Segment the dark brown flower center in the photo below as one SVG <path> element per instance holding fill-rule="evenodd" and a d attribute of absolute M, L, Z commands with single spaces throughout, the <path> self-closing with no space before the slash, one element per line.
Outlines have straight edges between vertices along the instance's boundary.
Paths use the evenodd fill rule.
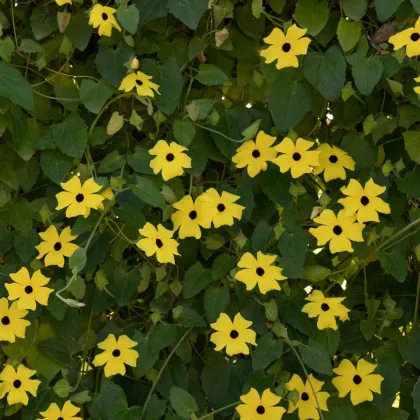
<path fill-rule="evenodd" d="M 285 53 L 289 52 L 291 50 L 291 46 L 290 43 L 285 43 L 284 45 L 283 43 L 282 49 Z"/>
<path fill-rule="evenodd" d="M 143 82 L 141 80 L 137 79 L 136 80 L 136 84 L 140 86 L 144 85 L 143 84 Z"/>
<path fill-rule="evenodd" d="M 411 37 L 410 37 L 413 42 L 417 42 L 420 38 L 420 34 L 415 32 L 415 33 L 412 34 Z"/>
<path fill-rule="evenodd" d="M 368 197 L 364 196 L 362 196 L 360 201 L 362 205 L 367 206 L 365 205 L 369 204 L 369 200 Z"/>
<path fill-rule="evenodd" d="M 58 242 L 54 244 L 54 250 L 56 251 L 60 251 L 62 247 L 62 244 L 59 242 Z"/>
<path fill-rule="evenodd" d="M 263 276 L 265 272 L 263 268 L 259 267 L 256 270 L 256 274 L 259 276 Z"/>
<path fill-rule="evenodd" d="M 329 157 L 329 161 L 332 163 L 336 163 L 338 160 L 337 156 L 336 155 L 332 155 Z"/>
<path fill-rule="evenodd" d="M 115 349 L 114 351 L 113 349 L 112 355 L 115 357 L 119 357 L 121 353 L 119 349 Z"/>
<path fill-rule="evenodd" d="M 329 310 L 330 308 L 328 304 L 324 303 L 321 305 L 321 309 L 325 312 Z"/>
<path fill-rule="evenodd" d="M 79 203 L 83 202 L 84 198 L 84 195 L 80 193 L 76 195 L 76 201 Z"/>
<path fill-rule="evenodd" d="M 340 226 L 336 225 L 337 226 L 334 226 L 333 230 L 334 234 L 339 235 L 342 233 L 342 228 Z"/>
<path fill-rule="evenodd" d="M 219 212 L 223 212 L 226 208 L 225 205 L 221 203 L 221 205 L 220 203 L 217 207 L 217 209 Z"/>
<path fill-rule="evenodd" d="M 21 386 L 22 385 L 20 380 L 16 379 L 18 380 L 16 380 L 13 382 L 13 386 L 17 389 L 19 389 Z"/>
<path fill-rule="evenodd" d="M 361 383 L 362 382 L 362 378 L 358 375 L 355 375 L 353 378 L 353 382 L 357 385 Z"/>
<path fill-rule="evenodd" d="M 258 406 L 256 410 L 258 414 L 262 415 L 263 414 L 265 413 L 265 408 L 261 405 L 259 406 Z"/>
<path fill-rule="evenodd" d="M 175 157 L 172 153 L 168 153 L 166 156 L 166 160 L 169 162 L 172 162 L 173 161 Z"/>
<path fill-rule="evenodd" d="M 64 418 L 62 417 L 60 417 L 56 420 L 64 420 Z"/>
<path fill-rule="evenodd" d="M 105 22 L 108 18 L 108 15 L 106 13 L 102 13 L 102 18 Z"/>
<path fill-rule="evenodd" d="M 260 150 L 255 149 L 254 151 L 253 149 L 252 156 L 255 158 L 259 158 L 261 155 L 259 151 Z"/>
<path fill-rule="evenodd" d="M 292 155 L 293 160 L 298 161 L 302 158 L 301 157 L 300 153 L 296 152 Z"/>
<path fill-rule="evenodd" d="M 33 291 L 33 290 L 32 286 L 28 285 L 29 286 L 26 286 L 24 290 L 27 294 L 31 294 Z"/>
<path fill-rule="evenodd" d="M 239 335 L 239 334 L 236 330 L 232 330 L 230 334 L 230 336 L 232 339 L 236 339 Z"/>
<path fill-rule="evenodd" d="M 163 246 L 163 242 L 159 239 L 156 239 L 156 245 L 159 249 L 160 248 Z"/>
<path fill-rule="evenodd" d="M 1 320 L 1 323 L 6 326 L 10 324 L 10 318 L 8 316 L 4 316 Z"/>
<path fill-rule="evenodd" d="M 197 212 L 194 210 L 190 212 L 189 215 L 189 216 L 191 220 L 195 220 L 197 217 Z"/>
<path fill-rule="evenodd" d="M 309 395 L 305 392 L 304 391 L 301 395 L 301 400 L 306 401 L 310 400 L 309 399 Z"/>

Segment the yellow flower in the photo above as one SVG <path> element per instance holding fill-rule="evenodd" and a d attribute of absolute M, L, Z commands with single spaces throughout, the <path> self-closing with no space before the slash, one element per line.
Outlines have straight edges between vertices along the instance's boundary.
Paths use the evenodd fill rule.
<path fill-rule="evenodd" d="M 187 195 L 177 202 L 173 204 L 173 207 L 178 210 L 171 217 L 174 224 L 174 228 L 175 232 L 179 227 L 179 238 L 183 239 L 187 237 L 194 237 L 197 239 L 201 238 L 201 231 L 200 226 L 207 229 L 210 229 L 213 216 L 211 212 L 209 212 L 206 205 L 200 200 L 198 200 L 194 203 L 191 196 Z"/>
<path fill-rule="evenodd" d="M 357 364 L 357 369 L 348 359 L 344 359 L 337 368 L 333 369 L 334 373 L 341 375 L 332 379 L 332 384 L 336 387 L 339 392 L 339 397 L 343 399 L 350 391 L 350 398 L 353 405 L 357 405 L 363 402 L 373 400 L 373 392 L 381 394 L 381 383 L 384 379 L 381 375 L 372 373 L 378 365 L 367 362 L 361 358 Z"/>
<path fill-rule="evenodd" d="M 120 31 L 122 31 L 118 23 L 113 15 L 116 13 L 116 9 L 98 4 L 95 4 L 91 10 L 89 14 L 89 25 L 93 26 L 93 28 L 99 28 L 98 32 L 99 36 L 103 35 L 109 37 L 111 36 L 113 27 Z"/>
<path fill-rule="evenodd" d="M 74 417 L 81 409 L 73 405 L 70 401 L 66 401 L 63 406 L 61 410 L 56 403 L 52 403 L 46 411 L 39 413 L 45 418 L 37 420 L 82 420 L 82 417 Z"/>
<path fill-rule="evenodd" d="M 264 390 L 261 398 L 256 389 L 252 388 L 247 394 L 241 396 L 240 400 L 245 404 L 241 404 L 236 407 L 236 410 L 239 414 L 241 420 L 280 420 L 286 411 L 283 407 L 273 407 L 280 402 L 281 398 L 274 394 L 268 389 Z"/>
<path fill-rule="evenodd" d="M 105 198 L 101 195 L 96 193 L 102 189 L 100 185 L 96 184 L 93 178 L 88 179 L 82 186 L 79 177 L 75 175 L 67 182 L 59 184 L 65 191 L 58 193 L 56 196 L 58 203 L 56 210 L 60 210 L 67 207 L 66 213 L 66 217 L 70 218 L 82 215 L 86 218 L 89 216 L 91 209 L 98 209 L 100 205 Z"/>
<path fill-rule="evenodd" d="M 136 70 L 138 69 L 140 64 L 138 59 L 135 57 L 131 60 L 130 65 L 130 69 L 132 70 Z"/>
<path fill-rule="evenodd" d="M 416 92 L 414 93 L 420 94 L 420 86 L 416 86 L 418 87 L 414 87 L 413 90 Z M 420 76 L 416 78 L 414 78 L 414 80 L 415 82 L 420 83 Z"/>
<path fill-rule="evenodd" d="M 317 150 L 320 152 L 319 157 L 319 166 L 314 167 L 314 173 L 319 174 L 324 171 L 324 180 L 328 182 L 335 179 L 339 179 L 346 180 L 346 173 L 345 168 L 354 171 L 355 167 L 355 163 L 351 156 L 336 146 L 331 146 L 326 143 L 319 145 Z"/>
<path fill-rule="evenodd" d="M 394 45 L 394 50 L 398 50 L 406 46 L 406 54 L 408 57 L 412 57 L 420 55 L 420 17 L 416 22 L 414 27 L 409 28 L 398 33 L 394 35 L 389 38 L 388 42 Z"/>
<path fill-rule="evenodd" d="M 102 342 L 98 344 L 98 348 L 99 348 L 105 351 L 97 355 L 93 361 L 94 366 L 101 366 L 105 365 L 104 372 L 106 377 L 112 376 L 118 374 L 125 375 L 126 371 L 125 364 L 134 367 L 136 366 L 136 362 L 139 355 L 137 351 L 132 349 L 138 344 L 125 335 L 120 336 L 117 341 L 114 334 L 109 334 L 107 338 Z"/>
<path fill-rule="evenodd" d="M 198 197 L 197 200 L 199 200 L 206 204 L 208 210 L 213 216 L 213 224 L 215 228 L 225 225 L 232 226 L 234 223 L 234 218 L 240 220 L 242 216 L 242 213 L 245 207 L 235 203 L 240 197 L 229 193 L 224 190 L 221 195 L 213 188 L 210 188 Z"/>
<path fill-rule="evenodd" d="M 159 95 L 159 85 L 151 82 L 152 76 L 149 76 L 144 73 L 137 71 L 136 73 L 132 73 L 126 76 L 122 81 L 118 89 L 126 92 L 130 92 L 136 87 L 137 95 L 142 97 L 147 96 L 154 97 L 154 89 Z"/>
<path fill-rule="evenodd" d="M 159 263 L 170 263 L 175 264 L 174 256 L 179 254 L 177 249 L 179 244 L 173 237 L 174 232 L 167 229 L 161 224 L 159 224 L 156 229 L 151 223 L 147 222 L 142 229 L 138 230 L 140 234 L 146 238 L 140 239 L 137 243 L 138 247 L 145 252 L 148 257 L 155 254 Z"/>
<path fill-rule="evenodd" d="M 163 140 L 159 140 L 153 148 L 149 150 L 149 154 L 156 156 L 150 163 L 150 165 L 155 175 L 162 171 L 162 176 L 165 181 L 167 181 L 173 178 L 184 174 L 184 168 L 191 168 L 191 158 L 183 152 L 188 150 L 188 149 L 174 142 L 168 143 Z"/>
<path fill-rule="evenodd" d="M 17 308 L 20 310 L 30 309 L 28 310 L 35 310 L 37 302 L 42 305 L 46 306 L 48 303 L 49 296 L 54 290 L 43 286 L 48 284 L 50 279 L 43 275 L 40 270 L 35 271 L 31 278 L 27 269 L 28 268 L 23 267 L 18 272 L 9 274 L 14 283 L 4 284 L 8 292 L 8 299 L 12 301 L 17 300 Z"/>
<path fill-rule="evenodd" d="M 347 187 L 342 188 L 341 191 L 349 197 L 338 200 L 339 203 L 343 205 L 346 216 L 353 216 L 357 211 L 357 220 L 360 222 L 366 222 L 370 221 L 379 222 L 379 218 L 378 213 L 388 214 L 391 212 L 390 205 L 377 196 L 381 194 L 386 190 L 386 186 L 381 186 L 375 183 L 371 177 L 366 183 L 364 189 L 358 181 L 351 179 Z"/>
<path fill-rule="evenodd" d="M 286 36 L 279 28 L 274 28 L 270 35 L 264 39 L 264 42 L 272 45 L 260 53 L 262 57 L 266 58 L 266 63 L 271 63 L 277 59 L 276 68 L 279 70 L 286 67 L 298 67 L 299 64 L 297 55 L 306 55 L 311 39 L 307 37 L 303 37 L 307 31 L 307 29 L 302 29 L 294 24 L 287 30 Z"/>
<path fill-rule="evenodd" d="M 310 318 L 318 317 L 317 324 L 317 329 L 322 330 L 328 328 L 335 330 L 339 329 L 335 318 L 338 317 L 342 322 L 349 320 L 348 315 L 349 310 L 341 303 L 345 298 L 330 298 L 324 297 L 324 294 L 320 290 L 315 290 L 305 300 L 310 301 L 302 308 L 302 312 L 307 313 Z"/>
<path fill-rule="evenodd" d="M 1 400 L 7 393 L 7 401 L 9 405 L 20 403 L 24 405 L 28 405 L 29 399 L 27 393 L 31 393 L 36 398 L 38 387 L 41 381 L 34 379 L 29 379 L 37 372 L 28 368 L 21 364 L 17 367 L 17 371 L 12 365 L 6 365 L 0 375 L 0 398 Z"/>
<path fill-rule="evenodd" d="M 329 395 L 327 392 L 321 392 L 321 389 L 324 383 L 314 378 L 310 373 L 305 385 L 302 380 L 298 375 L 294 374 L 291 379 L 286 385 L 286 388 L 290 391 L 296 390 L 299 394 L 299 398 L 297 402 L 289 401 L 289 406 L 288 413 L 291 413 L 298 409 L 298 415 L 300 420 L 319 420 L 320 418 L 318 410 L 317 400 L 322 411 L 328 411 L 327 402 Z M 312 390 L 312 386 L 316 394 L 316 399 Z"/>
<path fill-rule="evenodd" d="M 72 0 L 55 0 L 57 5 L 59 6 L 63 6 L 65 4 L 72 4 Z"/>
<path fill-rule="evenodd" d="M 235 163 L 237 168 L 242 168 L 247 167 L 248 175 L 253 178 L 262 171 L 266 171 L 268 167 L 267 162 L 273 160 L 277 154 L 276 150 L 272 146 L 276 140 L 276 137 L 269 136 L 262 131 L 258 132 L 255 143 L 253 140 L 248 140 L 236 150 L 236 154 L 232 157 L 232 161 Z"/>
<path fill-rule="evenodd" d="M 112 189 L 109 187 L 100 193 L 100 195 L 105 198 L 103 199 L 110 201 L 114 199 L 114 195 Z M 103 202 L 98 205 L 98 210 L 104 210 L 104 204 Z"/>
<path fill-rule="evenodd" d="M 54 225 L 52 225 L 44 232 L 38 234 L 44 241 L 35 247 L 40 254 L 35 258 L 40 259 L 45 256 L 44 264 L 47 266 L 56 265 L 60 267 L 64 267 L 64 257 L 70 257 L 79 246 L 70 242 L 78 237 L 78 235 L 71 235 L 71 227 L 67 227 L 59 234 Z"/>
<path fill-rule="evenodd" d="M 253 289 L 258 284 L 259 289 L 262 294 L 266 294 L 269 290 L 279 290 L 281 289 L 278 281 L 287 279 L 282 274 L 282 269 L 273 265 L 276 258 L 276 255 L 266 255 L 259 251 L 258 251 L 256 259 L 251 253 L 248 252 L 243 255 L 237 265 L 238 267 L 243 269 L 238 271 L 235 275 L 235 279 L 244 283 L 245 283 L 248 291 Z"/>
<path fill-rule="evenodd" d="M 319 151 L 307 151 L 316 143 L 299 138 L 297 139 L 296 144 L 289 138 L 285 137 L 282 142 L 274 147 L 277 151 L 283 154 L 274 159 L 273 162 L 279 166 L 282 173 L 284 173 L 290 170 L 293 178 L 297 178 L 306 173 L 311 173 L 313 167 L 319 166 Z"/>
<path fill-rule="evenodd" d="M 25 338 L 25 331 L 30 324 L 31 323 L 23 318 L 28 314 L 28 310 L 22 310 L 18 309 L 18 302 L 14 302 L 9 306 L 8 300 L 5 298 L 0 298 L 0 341 L 7 341 L 12 343 L 15 342 L 16 337 L 21 338 Z"/>
<path fill-rule="evenodd" d="M 216 345 L 215 351 L 222 351 L 226 346 L 226 351 L 227 355 L 232 356 L 237 354 L 241 354 L 249 355 L 249 350 L 248 343 L 256 346 L 256 334 L 253 330 L 248 328 L 252 325 L 252 322 L 244 319 L 239 312 L 235 315 L 233 323 L 227 314 L 221 313 L 215 323 L 209 324 L 216 332 L 211 335 L 210 341 Z"/>
<path fill-rule="evenodd" d="M 365 225 L 361 223 L 356 223 L 356 216 L 347 217 L 343 209 L 336 216 L 332 210 L 327 209 L 322 212 L 321 215 L 313 219 L 317 223 L 323 225 L 316 228 L 310 228 L 309 231 L 312 235 L 316 237 L 318 246 L 322 246 L 329 242 L 330 242 L 329 247 L 331 253 L 344 252 L 342 251 L 354 252 L 350 241 L 363 242 L 362 231 Z"/>

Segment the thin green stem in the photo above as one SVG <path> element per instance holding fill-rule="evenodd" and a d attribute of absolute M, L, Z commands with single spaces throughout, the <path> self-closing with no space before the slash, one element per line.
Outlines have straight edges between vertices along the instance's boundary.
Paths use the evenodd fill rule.
<path fill-rule="evenodd" d="M 106 213 L 108 212 L 110 205 L 111 202 L 108 202 L 106 205 L 92 231 L 87 241 L 85 246 L 85 250 L 87 251 L 94 236 L 98 228 Z"/>
<path fill-rule="evenodd" d="M 18 44 L 16 28 L 15 22 L 14 11 L 14 0 L 11 0 L 11 11 L 12 23 L 14 35 L 14 39 L 16 48 L 17 51 L 18 49 Z"/>
<path fill-rule="evenodd" d="M 142 413 L 140 419 L 141 420 L 142 420 L 147 409 L 149 403 L 157 384 L 159 381 L 161 377 L 169 362 L 175 353 L 176 351 L 184 340 L 189 334 L 192 331 L 193 327 L 190 327 L 181 338 L 168 356 L 157 375 L 154 381 L 144 404 Z"/>
<path fill-rule="evenodd" d="M 415 307 L 414 311 L 413 324 L 416 324 L 417 320 L 418 308 L 419 304 L 420 292 L 420 274 L 419 272 L 418 277 L 417 287 L 416 294 Z"/>
<path fill-rule="evenodd" d="M 215 414 L 223 411 L 227 409 L 235 406 L 241 403 L 241 401 L 238 401 L 233 403 L 218 409 L 199 418 L 196 420 L 203 420 L 211 417 Z"/>
<path fill-rule="evenodd" d="M 236 140 L 231 138 L 216 130 L 214 130 L 202 125 L 194 123 L 194 125 L 201 128 L 206 130 L 217 134 L 220 135 L 225 138 L 233 142 L 242 143 L 247 140 L 245 138 L 241 140 Z"/>
<path fill-rule="evenodd" d="M 393 235 L 381 244 L 378 248 L 378 250 L 380 250 L 384 248 L 388 243 L 392 242 L 395 238 L 399 236 L 405 232 L 409 230 L 414 226 L 420 222 L 420 218 L 418 218 Z"/>
<path fill-rule="evenodd" d="M 81 100 L 74 98 L 59 98 L 43 94 L 33 89 L 33 92 L 38 95 L 42 97 L 54 100 L 61 101 L 74 102 L 78 102 Z"/>
<path fill-rule="evenodd" d="M 383 249 L 385 250 L 389 249 L 397 244 L 402 241 L 406 239 L 411 236 L 415 235 L 420 229 L 420 227 L 417 228 L 417 229 L 405 235 L 401 238 L 395 242 L 390 244 L 386 247 Z"/>

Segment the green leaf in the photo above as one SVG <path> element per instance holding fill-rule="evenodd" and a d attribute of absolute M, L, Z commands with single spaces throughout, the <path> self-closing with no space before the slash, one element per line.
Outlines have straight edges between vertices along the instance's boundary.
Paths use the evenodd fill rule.
<path fill-rule="evenodd" d="M 316 340 L 327 352 L 332 359 L 336 353 L 338 347 L 340 342 L 340 334 L 339 330 L 334 330 L 329 328 L 322 330 L 318 330 L 316 336 Z"/>
<path fill-rule="evenodd" d="M 358 57 L 352 65 L 352 74 L 357 88 L 362 94 L 367 96 L 371 94 L 377 83 L 381 80 L 384 67 L 380 56 L 375 55 L 370 57 Z"/>
<path fill-rule="evenodd" d="M 127 7 L 121 6 L 118 9 L 116 14 L 119 22 L 121 23 L 122 27 L 132 34 L 136 34 L 138 26 L 140 14 L 138 8 L 133 4 Z"/>
<path fill-rule="evenodd" d="M 44 5 L 40 5 L 34 9 L 31 15 L 30 20 L 33 34 L 35 39 L 38 41 L 50 35 L 53 31 L 57 29 L 57 19 L 55 11 L 49 8 Z"/>
<path fill-rule="evenodd" d="M 31 54 L 29 53 L 34 53 L 43 52 L 44 48 L 40 44 L 35 41 L 31 39 L 23 39 L 19 47 L 19 50 L 24 53 Z"/>
<path fill-rule="evenodd" d="M 169 346 L 174 343 L 176 336 L 176 329 L 174 326 L 162 324 L 157 324 L 152 331 L 150 338 L 150 346 L 152 353 L 159 353 L 163 349 Z"/>
<path fill-rule="evenodd" d="M 359 40 L 361 33 L 362 26 L 360 22 L 351 22 L 344 18 L 340 18 L 337 30 L 337 36 L 341 46 L 344 52 L 348 52 L 356 46 Z"/>
<path fill-rule="evenodd" d="M 222 278 L 231 270 L 236 266 L 237 261 L 235 257 L 227 254 L 228 253 L 223 253 L 218 256 L 214 261 L 212 266 L 211 273 L 212 280 L 218 280 Z"/>
<path fill-rule="evenodd" d="M 186 271 L 185 273 L 183 285 L 183 296 L 185 299 L 189 299 L 199 293 L 206 288 L 209 284 L 211 280 L 211 270 L 208 269 L 204 269 L 200 262 L 197 262 Z"/>
<path fill-rule="evenodd" d="M 281 235 L 277 244 L 282 256 L 287 258 L 295 259 L 299 263 L 303 265 L 305 260 L 307 249 L 308 251 L 308 237 L 303 229 L 298 229 L 297 231 L 291 232 L 286 231 Z"/>
<path fill-rule="evenodd" d="M 411 395 L 413 399 L 414 403 L 414 407 L 416 411 L 418 417 L 420 417 L 420 379 L 419 379 L 414 387 L 412 392 Z"/>
<path fill-rule="evenodd" d="M 88 45 L 92 34 L 92 26 L 88 22 L 88 15 L 85 11 L 81 9 L 76 13 L 71 15 L 70 21 L 64 33 L 69 40 L 75 47 L 81 51 L 84 51 Z"/>
<path fill-rule="evenodd" d="M 127 162 L 131 168 L 138 173 L 147 174 L 152 174 L 153 172 L 150 166 L 150 161 L 152 160 L 152 156 L 149 154 L 147 149 L 142 146 L 137 145 L 135 149 L 135 153 L 127 156 Z"/>
<path fill-rule="evenodd" d="M 68 345 L 65 341 L 58 339 L 48 339 L 43 341 L 38 344 L 38 348 L 42 354 L 50 358 L 56 362 L 62 365 L 68 365 L 72 360 L 71 355 L 69 351 Z"/>
<path fill-rule="evenodd" d="M 343 9 L 345 14 L 350 18 L 355 21 L 360 21 L 362 18 L 366 13 L 368 2 L 367 0 L 341 0 L 341 5 Z"/>
<path fill-rule="evenodd" d="M 104 81 L 102 79 L 97 83 L 90 79 L 83 79 L 80 86 L 80 99 L 84 106 L 90 111 L 96 114 L 98 114 L 106 102 L 114 93 L 114 89 Z"/>
<path fill-rule="evenodd" d="M 31 110 L 34 108 L 34 96 L 31 85 L 23 77 L 19 70 L 8 66 L 3 60 L 0 64 L 0 95 L 9 99 L 14 103 L 21 106 L 26 109 Z"/>
<path fill-rule="evenodd" d="M 189 121 L 174 120 L 173 129 L 174 136 L 178 143 L 187 148 L 193 140 L 196 134 L 196 130 L 193 124 Z"/>
<path fill-rule="evenodd" d="M 188 114 L 189 118 L 193 121 L 202 120 L 208 116 L 214 105 L 214 101 L 210 99 L 198 99 L 193 101 L 186 107 Z"/>
<path fill-rule="evenodd" d="M 370 168 L 375 165 L 378 153 L 378 149 L 374 145 L 370 136 L 364 136 L 361 134 L 354 132 L 349 132 L 345 134 L 340 145 L 340 147 L 348 153 L 355 161 L 357 166 L 361 168 Z"/>
<path fill-rule="evenodd" d="M 12 39 L 11 38 L 7 38 L 3 40 L 0 40 L 0 57 L 6 62 L 10 62 L 13 51 L 14 51 L 15 45 Z"/>
<path fill-rule="evenodd" d="M 190 418 L 190 414 L 198 411 L 198 407 L 195 399 L 193 396 L 183 389 L 178 387 L 171 387 L 169 399 L 172 406 L 178 414 L 183 418 L 188 420 Z"/>
<path fill-rule="evenodd" d="M 206 316 L 209 322 L 215 322 L 218 318 L 220 314 L 225 311 L 230 302 L 229 288 L 225 286 L 220 288 L 219 287 L 209 286 L 206 290 L 204 296 L 204 308 Z"/>
<path fill-rule="evenodd" d="M 152 20 L 159 18 L 164 17 L 168 14 L 168 10 L 167 6 L 168 4 L 168 0 L 136 0 L 134 3 L 138 9 L 140 13 L 139 14 L 139 29 L 143 27 L 147 23 Z"/>
<path fill-rule="evenodd" d="M 291 68 L 287 68 L 280 71 L 278 77 L 271 86 L 268 98 L 268 107 L 276 127 L 282 132 L 287 133 L 289 129 L 295 127 L 301 121 L 303 117 L 311 108 L 312 98 L 311 90 L 307 83 L 303 80 L 299 80 L 297 70 Z"/>
<path fill-rule="evenodd" d="M 53 150 L 42 150 L 41 155 L 40 163 L 43 170 L 44 174 L 54 182 L 58 184 L 64 181 L 67 174 L 70 170 L 72 166 L 73 162 L 72 158 L 63 154 L 57 149 Z"/>
<path fill-rule="evenodd" d="M 98 168 L 98 173 L 109 173 L 122 168 L 124 164 L 125 160 L 116 150 L 114 150 L 104 157 L 100 164 Z"/>
<path fill-rule="evenodd" d="M 395 0 L 391 1 L 385 0 L 375 0 L 375 7 L 378 18 L 381 22 L 383 22 L 389 19 L 398 9 L 400 5 L 404 0 Z"/>
<path fill-rule="evenodd" d="M 208 0 L 178 0 L 176 1 L 168 1 L 168 6 L 169 12 L 190 28 L 192 29 L 196 29 L 201 16 L 208 8 Z"/>
<path fill-rule="evenodd" d="M 420 14 L 420 0 L 411 0 L 411 2 L 416 12 Z"/>
<path fill-rule="evenodd" d="M 329 356 L 327 352 L 323 346 L 310 338 L 307 345 L 299 346 L 299 350 L 303 360 L 305 364 L 315 371 L 319 373 L 331 376 L 333 374 L 332 369 L 331 361 Z"/>
<path fill-rule="evenodd" d="M 114 296 L 116 301 L 120 307 L 126 306 L 137 290 L 140 283 L 140 276 L 139 271 L 135 268 L 129 271 L 126 271 L 126 268 L 122 266 L 117 266 L 114 272 L 113 277 L 112 284 L 108 287 Z"/>
<path fill-rule="evenodd" d="M 311 282 L 316 282 L 321 281 L 328 277 L 331 272 L 331 270 L 327 268 L 317 265 L 313 265 L 311 266 L 305 267 L 305 278 Z"/>
<path fill-rule="evenodd" d="M 409 196 L 414 196 L 412 197 L 420 198 L 420 184 L 418 181 L 420 178 L 420 168 L 416 167 L 413 171 L 409 171 L 405 174 L 404 178 L 397 178 L 396 181 L 398 187 L 400 191 Z"/>
<path fill-rule="evenodd" d="M 251 239 L 253 252 L 256 253 L 259 251 L 265 252 L 269 244 L 269 243 L 273 236 L 273 230 L 271 226 L 264 220 L 260 220 L 254 230 Z"/>
<path fill-rule="evenodd" d="M 69 156 L 77 158 L 81 158 L 88 140 L 87 135 L 87 127 L 85 121 L 77 114 L 72 114 L 68 119 L 61 123 L 53 125 L 51 126 L 54 142 L 63 153 Z"/>
<path fill-rule="evenodd" d="M 86 251 L 85 248 L 79 248 L 74 251 L 74 252 L 69 259 L 69 268 L 72 270 L 76 270 L 77 272 L 81 272 L 85 266 L 87 261 Z"/>
<path fill-rule="evenodd" d="M 204 85 L 209 86 L 218 85 L 226 84 L 229 80 L 228 76 L 218 67 L 214 65 L 210 64 L 200 64 L 198 73 L 196 76 L 196 80 L 197 80 Z"/>
<path fill-rule="evenodd" d="M 406 131 L 403 133 L 405 148 L 409 156 L 414 162 L 419 163 L 420 163 L 420 131 Z"/>
<path fill-rule="evenodd" d="M 172 310 L 174 318 L 181 325 L 187 327 L 200 327 L 204 328 L 208 325 L 206 323 L 200 314 L 196 311 L 186 306 L 179 305 Z"/>
<path fill-rule="evenodd" d="M 282 356 L 283 352 L 283 341 L 278 339 L 274 339 L 272 333 L 268 332 L 260 338 L 257 342 L 257 346 L 255 350 L 252 355 L 252 366 L 254 370 L 264 369 L 270 365 L 273 361 L 277 360 Z"/>
<path fill-rule="evenodd" d="M 163 196 L 160 191 L 156 188 L 153 182 L 147 178 L 138 176 L 136 179 L 136 184 L 130 186 L 135 195 L 145 202 L 155 207 L 159 207 L 163 210 L 165 208 L 166 204 L 165 200 Z"/>
<path fill-rule="evenodd" d="M 25 233 L 30 231 L 33 227 L 32 218 L 32 208 L 28 200 L 24 198 L 20 198 L 12 203 L 4 214 L 6 221 L 16 229 L 20 231 Z"/>
<path fill-rule="evenodd" d="M 325 0 L 298 0 L 296 5 L 294 17 L 301 28 L 307 28 L 309 35 L 315 36 L 320 33 L 322 29 L 326 26 L 329 16 L 329 11 L 328 2 Z"/>
<path fill-rule="evenodd" d="M 405 253 L 401 251 L 398 247 L 394 247 L 390 250 L 383 250 L 379 251 L 379 261 L 382 268 L 390 273 L 397 281 L 401 283 L 405 282 L 407 275 L 408 271 Z"/>

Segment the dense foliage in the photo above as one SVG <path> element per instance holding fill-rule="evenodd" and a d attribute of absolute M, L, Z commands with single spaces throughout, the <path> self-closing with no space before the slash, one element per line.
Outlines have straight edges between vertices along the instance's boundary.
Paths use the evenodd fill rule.
<path fill-rule="evenodd" d="M 420 232 L 420 91 L 418 87 L 420 44 L 420 0 L 118 0 L 101 5 L 79 0 L 0 0 L 0 337 L 1 341 L 0 416 L 15 419 L 77 420 L 238 419 L 406 420 L 420 418 Z"/>

